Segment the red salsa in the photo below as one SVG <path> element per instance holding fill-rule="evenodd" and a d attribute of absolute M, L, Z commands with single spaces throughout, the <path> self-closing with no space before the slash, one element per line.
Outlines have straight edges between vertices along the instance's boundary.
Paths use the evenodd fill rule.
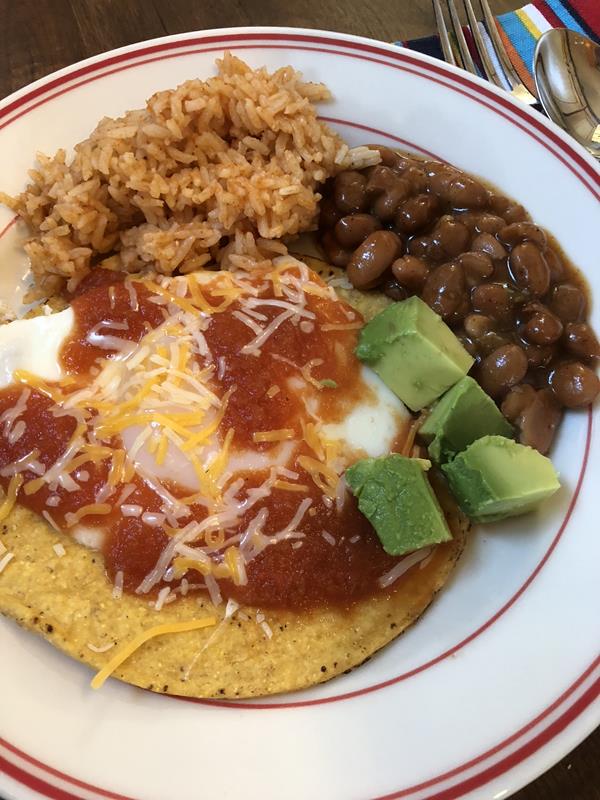
<path fill-rule="evenodd" d="M 294 451 L 285 466 L 294 479 L 280 478 L 268 495 L 212 538 L 216 561 L 222 560 L 228 542 L 244 532 L 261 507 L 269 511 L 262 533 L 267 539 L 290 524 L 302 501 L 312 500 L 298 527 L 300 534 L 266 547 L 246 565 L 247 583 L 223 577 L 218 581 L 222 596 L 259 607 L 297 609 L 332 605 L 349 607 L 356 601 L 380 592 L 378 580 L 399 561 L 385 553 L 374 531 L 349 494 L 338 512 L 335 501 L 298 461 L 298 457 L 316 458 L 304 434 L 308 417 L 298 378 L 317 393 L 319 418 L 325 422 L 338 422 L 356 401 L 369 401 L 370 388 L 364 383 L 353 350 L 361 317 L 343 302 L 307 293 L 306 308 L 311 310 L 311 319 L 285 318 L 253 355 L 241 352 L 258 330 L 267 328 L 284 310 L 272 285 L 263 283 L 260 296 L 275 301 L 247 320 L 243 304 L 237 300 L 210 316 L 203 334 L 212 362 L 211 388 L 220 397 L 229 396 L 219 431 L 233 430 L 230 448 L 267 454 L 274 442 L 255 441 L 254 433 L 284 429 L 293 431 Z M 124 499 L 122 485 L 116 485 L 106 497 L 112 461 L 110 455 L 95 461 L 82 458 L 66 482 L 33 482 L 63 455 L 79 423 L 75 415 L 61 411 L 61 403 L 44 393 L 60 391 L 62 400 L 92 381 L 105 359 L 115 353 L 112 336 L 136 343 L 168 318 L 164 299 L 155 286 L 97 270 L 91 283 L 82 287 L 71 303 L 75 318 L 74 330 L 61 351 L 62 366 L 71 381 L 48 387 L 31 385 L 24 412 L 25 431 L 13 444 L 0 428 L 0 480 L 6 489 L 10 479 L 5 468 L 29 456 L 33 468 L 24 470 L 17 502 L 43 516 L 60 530 L 77 530 L 77 523 L 102 531 L 102 550 L 109 579 L 122 573 L 124 591 L 134 592 L 155 566 L 173 534 L 168 525 L 145 522 L 145 513 L 160 515 L 164 501 L 150 483 L 131 470 Z M 237 497 L 242 500 L 269 475 L 268 468 L 233 475 L 246 481 Z M 27 386 L 14 384 L 0 392 L 0 415 L 15 407 Z M 203 521 L 209 513 L 205 505 L 188 501 L 188 513 L 179 525 Z M 161 484 L 177 499 L 190 496 L 190 488 L 164 479 Z M 204 586 L 205 575 L 188 567 L 184 574 L 189 587 Z M 180 588 L 181 573 L 166 582 L 161 578 L 152 588 L 152 596 L 163 587 Z M 123 447 L 118 434 L 96 443 L 101 448 Z M 218 308 L 222 296 L 203 287 L 204 300 Z M 144 514 L 125 516 L 121 507 L 142 507 Z M 207 367 L 207 359 L 195 354 L 201 368 Z M 74 518 L 88 505 L 92 509 L 78 520 Z M 401 580 L 385 591 L 395 591 Z M 436 557 L 426 569 L 435 569 Z M 404 438 L 399 428 L 398 443 Z"/>

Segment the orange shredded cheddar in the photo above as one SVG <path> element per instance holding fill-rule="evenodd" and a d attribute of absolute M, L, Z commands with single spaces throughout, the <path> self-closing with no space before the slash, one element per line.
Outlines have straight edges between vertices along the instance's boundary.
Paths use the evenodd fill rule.
<path fill-rule="evenodd" d="M 275 489 L 278 489 L 286 491 L 301 492 L 308 492 L 309 487 L 306 484 L 294 483 L 282 480 L 277 480 L 273 485 Z"/>
<path fill-rule="evenodd" d="M 78 523 L 83 517 L 92 515 L 97 516 L 103 516 L 111 513 L 112 509 L 112 506 L 106 503 L 96 503 L 85 505 L 80 508 L 69 517 L 71 526 Z"/>
<path fill-rule="evenodd" d="M 11 477 L 5 497 L 3 501 L 0 505 L 0 521 L 5 519 L 9 514 L 15 505 L 19 489 L 20 489 L 23 483 L 23 476 L 20 474 L 16 474 Z"/>
<path fill-rule="evenodd" d="M 279 430 L 261 431 L 253 433 L 253 441 L 257 443 L 274 442 L 288 440 L 294 438 L 294 429 L 277 429 Z"/>
<path fill-rule="evenodd" d="M 174 633 L 181 633 L 213 626 L 217 623 L 213 617 L 178 623 L 167 623 L 151 627 L 137 636 L 114 655 L 108 662 L 95 676 L 91 682 L 91 687 L 98 690 L 115 670 L 137 650 L 150 639 L 159 636 Z"/>
<path fill-rule="evenodd" d="M 168 447 L 169 442 L 168 438 L 164 432 L 163 433 L 160 439 L 160 442 L 156 450 L 155 459 L 157 465 L 162 465 L 165 459 Z"/>

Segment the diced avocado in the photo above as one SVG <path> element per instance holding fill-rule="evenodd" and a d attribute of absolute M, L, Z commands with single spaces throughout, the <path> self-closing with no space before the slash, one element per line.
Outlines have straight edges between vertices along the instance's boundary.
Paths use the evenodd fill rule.
<path fill-rule="evenodd" d="M 416 411 L 431 403 L 466 374 L 474 361 L 450 329 L 434 311 L 416 295 L 404 301 L 394 303 L 374 317 L 361 331 L 356 352 L 358 358 L 369 365 L 409 408 Z"/>
<path fill-rule="evenodd" d="M 395 556 L 414 551 L 426 546 L 446 541 L 452 538 L 442 510 L 425 473 L 431 463 L 421 459 L 412 459 L 393 454 L 380 458 L 370 458 L 359 461 L 346 471 L 346 481 L 357 499 L 359 508 L 373 526 L 386 552 Z"/>
<path fill-rule="evenodd" d="M 484 436 L 470 445 L 452 461 L 442 466 L 454 496 L 465 513 L 474 521 L 489 522 L 528 512 L 557 491 L 560 486 L 557 474 L 550 460 L 532 448 L 501 436 Z"/>
<path fill-rule="evenodd" d="M 478 439 L 487 435 L 496 435 L 512 438 L 513 430 L 496 405 L 473 378 L 466 376 L 453 386 L 433 407 L 430 414 L 418 431 L 428 444 L 429 456 L 437 463 L 445 463 Z"/>

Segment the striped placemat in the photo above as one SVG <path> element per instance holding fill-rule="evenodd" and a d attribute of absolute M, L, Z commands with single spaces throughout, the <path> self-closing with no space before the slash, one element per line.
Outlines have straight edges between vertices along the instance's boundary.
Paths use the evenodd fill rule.
<path fill-rule="evenodd" d="M 600 0 L 534 0 L 522 8 L 499 16 L 496 20 L 497 27 L 514 66 L 525 85 L 533 92 L 534 87 L 532 72 L 533 57 L 536 42 L 543 32 L 554 27 L 565 27 L 586 35 L 600 43 Z M 443 59 L 443 55 L 438 37 L 432 36 L 415 40 L 397 42 L 416 50 Z M 465 35 L 476 64 L 480 65 L 476 50 L 469 31 L 465 28 Z M 480 23 L 480 29 L 490 55 L 495 62 L 495 55 L 484 26 Z"/>

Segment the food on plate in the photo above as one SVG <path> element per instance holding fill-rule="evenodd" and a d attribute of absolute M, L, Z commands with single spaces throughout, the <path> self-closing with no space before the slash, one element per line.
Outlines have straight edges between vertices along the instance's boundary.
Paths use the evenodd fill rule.
<path fill-rule="evenodd" d="M 439 316 L 416 296 L 408 300 L 391 305 L 372 320 L 361 330 L 356 353 L 359 359 L 368 364 L 411 410 L 416 411 L 430 404 L 467 372 L 473 364 L 473 359 Z"/>
<path fill-rule="evenodd" d="M 473 520 L 483 522 L 496 520 L 521 514 L 536 507 L 542 501 L 553 495 L 560 488 L 558 478 L 550 460 L 532 448 L 502 436 L 484 436 L 471 444 L 453 460 L 441 467 L 449 481 L 450 488 L 460 504 Z"/>
<path fill-rule="evenodd" d="M 97 266 L 132 273 L 153 270 L 161 274 L 189 273 L 207 264 L 240 268 L 287 252 L 279 238 L 310 228 L 318 208 L 318 185 L 343 166 L 376 164 L 380 156 L 365 147 L 350 150 L 340 137 L 317 118 L 315 102 L 330 99 L 325 85 L 306 82 L 289 66 L 270 73 L 264 68 L 255 70 L 228 52 L 217 63 L 217 75 L 206 80 L 190 80 L 175 89 L 155 93 L 141 110 L 129 111 L 117 120 L 105 117 L 87 139 L 76 145 L 72 159 L 61 149 L 52 158 L 40 154 L 25 191 L 17 197 L 0 196 L 27 223 L 32 234 L 25 246 L 35 281 L 29 297 L 48 297 L 66 286 L 71 289 Z"/>
<path fill-rule="evenodd" d="M 418 458 L 408 458 L 398 454 L 392 454 L 388 456 L 360 460 L 347 469 L 345 475 L 348 485 L 358 500 L 359 509 L 374 527 L 385 551 L 389 554 L 399 556 L 452 539 L 443 511 L 425 474 L 431 465 L 428 461 Z"/>
<path fill-rule="evenodd" d="M 486 435 L 498 435 L 512 438 L 514 430 L 493 401 L 470 376 L 465 376 L 452 387 L 432 408 L 419 429 L 419 435 L 428 444 L 428 454 L 435 463 L 444 463 L 451 460 L 475 441 Z"/>
<path fill-rule="evenodd" d="M 270 74 L 226 54 L 215 77 L 153 95 L 145 109 L 102 121 L 72 156 L 41 157 L 23 194 L 5 200 L 29 226 L 28 252 L 33 279 L 30 297 L 49 301 L 0 329 L 0 612 L 42 635 L 71 656 L 98 669 L 93 687 L 112 676 L 154 691 L 196 697 L 248 697 L 309 687 L 357 666 L 418 619 L 447 579 L 461 552 L 471 518 L 484 522 L 531 510 L 559 488 L 548 452 L 564 406 L 579 408 L 597 395 L 596 337 L 586 321 L 584 285 L 546 234 L 517 206 L 457 169 L 372 146 L 350 148 L 318 118 L 314 103 L 330 97 L 324 85 L 308 84 L 289 66 Z M 309 256 L 296 235 L 318 229 Z"/>
<path fill-rule="evenodd" d="M 383 292 L 396 302 L 416 294 L 447 323 L 476 362 L 471 374 L 498 404 L 515 428 L 518 440 L 547 454 L 565 408 L 578 409 L 592 404 L 600 391 L 600 384 L 595 367 L 600 356 L 600 343 L 587 320 L 588 303 L 584 279 L 569 262 L 552 236 L 532 221 L 524 207 L 450 164 L 428 160 L 379 147 L 382 163 L 362 169 L 346 169 L 326 182 L 320 209 L 320 241 L 329 261 L 344 270 L 351 285 Z M 396 238 L 394 249 L 380 235 L 392 232 Z"/>
<path fill-rule="evenodd" d="M 362 318 L 312 271 L 291 256 L 282 256 L 268 266 L 250 271 L 201 271 L 186 276 L 132 279 L 100 269 L 83 281 L 65 311 L 5 324 L 0 349 L 6 372 L 0 396 L 0 476 L 6 489 L 5 515 L 18 495 L 18 507 L 8 516 L 2 542 L 15 559 L 1 576 L 0 608 L 80 659 L 98 666 L 114 661 L 144 629 L 194 620 L 215 620 L 222 626 L 169 634 L 150 641 L 116 667 L 116 675 L 139 685 L 190 696 L 241 696 L 293 689 L 326 679 L 361 662 L 421 614 L 447 576 L 460 551 L 466 524 L 447 495 L 444 504 L 454 538 L 434 551 L 422 549 L 406 563 L 385 553 L 377 536 L 341 480 L 345 467 L 363 457 L 378 457 L 410 444 L 412 421 L 403 403 L 353 355 Z M 63 540 L 59 531 L 91 549 L 57 558 L 53 546 Z M 301 648 L 311 655 L 297 664 Z"/>

